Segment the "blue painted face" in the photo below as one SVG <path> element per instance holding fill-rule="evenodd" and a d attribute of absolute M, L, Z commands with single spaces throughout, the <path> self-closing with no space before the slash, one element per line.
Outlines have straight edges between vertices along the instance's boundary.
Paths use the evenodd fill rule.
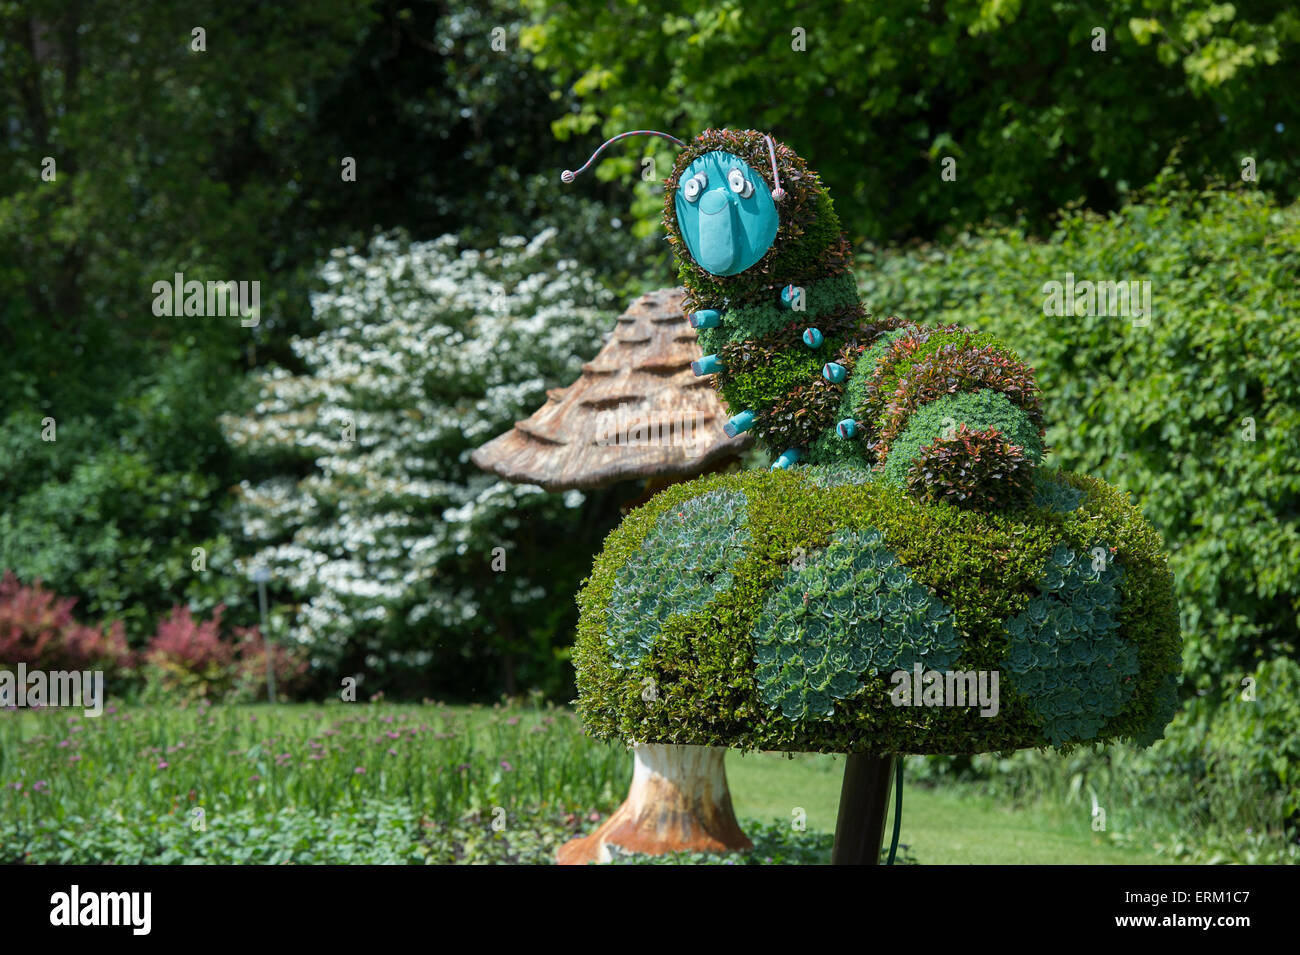
<path fill-rule="evenodd" d="M 763 178 L 736 155 L 715 150 L 694 160 L 681 175 L 675 199 L 677 218 L 682 237 L 690 254 L 702 268 L 714 275 L 729 276 L 743 272 L 761 259 L 775 240 L 778 228 L 778 216 L 770 190 Z"/>

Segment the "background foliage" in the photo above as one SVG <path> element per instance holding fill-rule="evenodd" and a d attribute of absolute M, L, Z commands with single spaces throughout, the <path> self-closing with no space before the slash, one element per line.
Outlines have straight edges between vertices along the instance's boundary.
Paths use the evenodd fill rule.
<path fill-rule="evenodd" d="M 709 127 L 763 128 L 804 153 L 830 187 L 850 236 L 880 240 L 938 233 L 969 221 L 1023 216 L 1034 228 L 1042 228 L 1060 205 L 1079 198 L 1104 211 L 1155 176 L 1175 142 L 1185 141 L 1185 161 L 1195 174 L 1237 175 L 1243 155 L 1256 157 L 1261 185 L 1293 197 L 1300 167 L 1300 92 L 1292 81 L 1300 38 L 1300 15 L 1285 2 L 1222 4 L 1176 0 L 1060 0 L 1054 3 L 875 0 L 852 5 L 785 0 L 750 5 L 737 0 L 693 0 L 667 5 L 528 0 L 537 22 L 521 39 L 579 97 L 579 106 L 552 123 L 556 134 L 592 144 L 627 129 L 657 128 L 688 139 Z M 604 160 L 602 175 L 630 180 L 640 169 L 636 151 L 624 149 Z M 655 217 L 654 185 L 638 184 L 637 217 L 648 231 Z M 956 158 L 959 188 L 939 177 L 944 157 Z M 645 147 L 667 170 L 673 153 L 657 141 Z M 1092 50 L 1096 28 L 1106 30 L 1106 52 Z M 796 51 L 794 31 L 803 30 L 804 51 Z"/>
<path fill-rule="evenodd" d="M 556 596 L 573 592 L 614 513 L 578 490 L 551 496 L 535 486 L 511 484 L 470 464 L 469 453 L 544 402 L 546 387 L 574 379 L 607 330 L 610 295 L 586 269 L 559 253 L 553 229 L 530 241 L 509 237 L 489 251 L 459 250 L 453 237 L 419 243 L 379 236 L 364 254 L 339 249 L 322 270 L 327 289 L 313 296 L 316 335 L 290 343 L 303 375 L 272 366 L 252 379 L 256 401 L 248 415 L 223 419 L 227 437 L 247 461 L 234 514 L 237 534 L 255 550 L 239 567 L 268 566 L 279 581 L 277 591 L 292 606 L 288 634 L 328 672 L 362 674 L 367 691 L 401 681 L 406 692 L 476 694 L 500 681 L 509 693 L 533 685 L 558 694 L 567 683 L 557 651 L 572 602 Z"/>
<path fill-rule="evenodd" d="M 1300 295 L 1293 277 L 1300 268 L 1300 206 L 1280 206 L 1253 189 L 1193 191 L 1172 172 L 1136 200 L 1108 217 L 1076 208 L 1064 214 L 1049 241 L 1035 241 L 1010 228 L 964 235 L 950 245 L 875 250 L 862 259 L 858 282 L 869 307 L 895 309 L 919 321 L 952 320 L 1011 340 L 1037 373 L 1054 465 L 1095 475 L 1130 491 L 1168 542 L 1180 602 L 1189 681 L 1204 691 L 1220 678 L 1236 683 L 1262 660 L 1295 655 L 1300 615 L 1300 470 L 1300 380 L 1293 371 L 1300 348 Z M 1045 282 L 1065 282 L 1067 271 L 1082 279 L 1149 280 L 1153 314 L 1145 326 L 1123 316 L 1045 316 Z"/>

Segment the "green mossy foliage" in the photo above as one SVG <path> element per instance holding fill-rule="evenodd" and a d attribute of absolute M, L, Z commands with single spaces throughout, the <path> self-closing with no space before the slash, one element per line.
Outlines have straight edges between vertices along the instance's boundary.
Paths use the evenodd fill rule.
<path fill-rule="evenodd" d="M 768 362 L 753 370 L 728 377 L 721 387 L 721 394 L 729 412 L 734 414 L 746 409 L 758 411 L 767 408 L 779 397 L 805 386 L 818 377 L 828 354 L 824 349 L 797 351 L 793 349 L 774 354 Z"/>
<path fill-rule="evenodd" d="M 1181 646 L 1176 605 L 1161 539 L 1120 491 L 1088 477 L 1062 473 L 1055 479 L 1080 491 L 1082 502 L 1068 514 L 1032 505 L 1002 514 L 918 504 L 901 490 L 881 481 L 846 482 L 843 468 L 798 468 L 788 471 L 714 475 L 670 487 L 633 513 L 610 535 L 579 598 L 580 616 L 574 655 L 579 693 L 578 711 L 589 731 L 597 737 L 771 750 L 876 753 L 970 753 L 1052 745 L 1041 718 L 1010 677 L 1002 682 L 1001 708 L 995 717 L 980 717 L 975 709 L 894 707 L 884 675 L 862 676 L 862 689 L 823 719 L 789 720 L 765 703 L 757 676 L 755 629 L 770 595 L 779 588 L 799 547 L 810 553 L 829 546 L 837 534 L 876 531 L 914 581 L 950 610 L 962 644 L 953 668 L 1001 670 L 1011 651 L 1005 622 L 1027 611 L 1049 558 L 1060 544 L 1084 554 L 1100 539 L 1116 548 L 1111 558 L 1123 565 L 1115 637 L 1137 650 L 1136 689 L 1115 715 L 1106 717 L 1094 740 L 1139 737 L 1161 721 L 1166 706 L 1159 689 L 1176 674 Z M 733 583 L 697 611 L 670 615 L 636 665 L 617 666 L 608 642 L 608 607 L 622 567 L 637 553 L 662 516 L 711 491 L 741 492 L 748 502 L 750 540 L 729 572 Z"/>
<path fill-rule="evenodd" d="M 754 303 L 737 303 L 727 308 L 718 327 L 698 330 L 696 335 L 705 354 L 718 352 L 725 343 L 756 339 L 782 331 L 792 323 L 798 323 L 800 334 L 805 327 L 820 327 L 819 318 L 847 308 L 860 308 L 856 283 L 851 273 L 844 273 L 813 281 L 805 287 L 803 309 L 796 311 L 781 304 L 779 287 L 769 296 Z M 801 344 L 797 338 L 789 344 Z"/>
<path fill-rule="evenodd" d="M 856 419 L 856 410 L 863 403 L 873 367 L 888 350 L 890 344 L 899 337 L 907 334 L 913 326 L 909 325 L 884 330 L 858 358 L 853 371 L 846 379 L 840 404 L 834 421 L 811 445 L 807 461 L 809 465 L 830 464 L 868 468 L 875 464 L 875 456 L 871 446 L 872 434 L 867 421 L 857 421 L 858 431 L 852 439 L 844 439 L 839 435 L 836 426 L 843 419 Z"/>
<path fill-rule="evenodd" d="M 920 661 L 926 669 L 945 669 L 955 661 L 961 648 L 951 612 L 915 581 L 875 531 L 839 531 L 825 550 L 797 561 L 786 573 L 765 604 L 754 630 L 756 675 L 763 701 L 789 720 L 820 719 L 834 714 L 834 701 L 848 699 L 861 690 L 860 676 L 905 669 Z"/>

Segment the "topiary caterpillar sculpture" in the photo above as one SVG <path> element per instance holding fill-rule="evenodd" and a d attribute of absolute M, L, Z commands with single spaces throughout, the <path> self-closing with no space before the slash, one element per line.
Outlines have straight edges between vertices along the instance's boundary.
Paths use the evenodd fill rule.
<path fill-rule="evenodd" d="M 666 183 L 665 223 L 704 356 L 692 369 L 711 376 L 730 414 L 729 433 L 750 430 L 777 456 L 772 470 L 710 476 L 669 488 L 629 515 L 609 537 L 582 592 L 575 650 L 580 714 L 592 735 L 636 743 L 639 757 L 631 797 L 594 837 L 568 847 L 572 859 L 603 857 L 608 843 L 645 849 L 737 845 L 737 830 L 725 792 L 701 756 L 724 748 L 834 752 L 888 760 L 905 753 L 959 754 L 1129 739 L 1143 746 L 1159 737 L 1175 709 L 1182 650 L 1177 611 L 1161 539 L 1121 493 L 1092 477 L 1042 470 L 1044 423 L 1032 371 L 1001 341 L 963 329 L 868 317 L 858 299 L 847 244 L 824 186 L 792 150 L 755 131 L 708 130 L 683 148 Z"/>

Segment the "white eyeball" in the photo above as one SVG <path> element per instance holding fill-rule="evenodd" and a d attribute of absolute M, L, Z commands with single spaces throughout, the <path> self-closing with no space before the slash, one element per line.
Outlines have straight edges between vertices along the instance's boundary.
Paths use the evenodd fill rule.
<path fill-rule="evenodd" d="M 753 194 L 754 188 L 753 184 L 745 177 L 743 171 L 738 168 L 733 168 L 728 175 L 728 181 L 730 189 L 743 198 L 747 198 Z"/>
<path fill-rule="evenodd" d="M 683 193 L 688 202 L 695 202 L 701 193 L 708 186 L 708 180 L 705 173 L 699 172 L 690 178 L 682 187 Z"/>

